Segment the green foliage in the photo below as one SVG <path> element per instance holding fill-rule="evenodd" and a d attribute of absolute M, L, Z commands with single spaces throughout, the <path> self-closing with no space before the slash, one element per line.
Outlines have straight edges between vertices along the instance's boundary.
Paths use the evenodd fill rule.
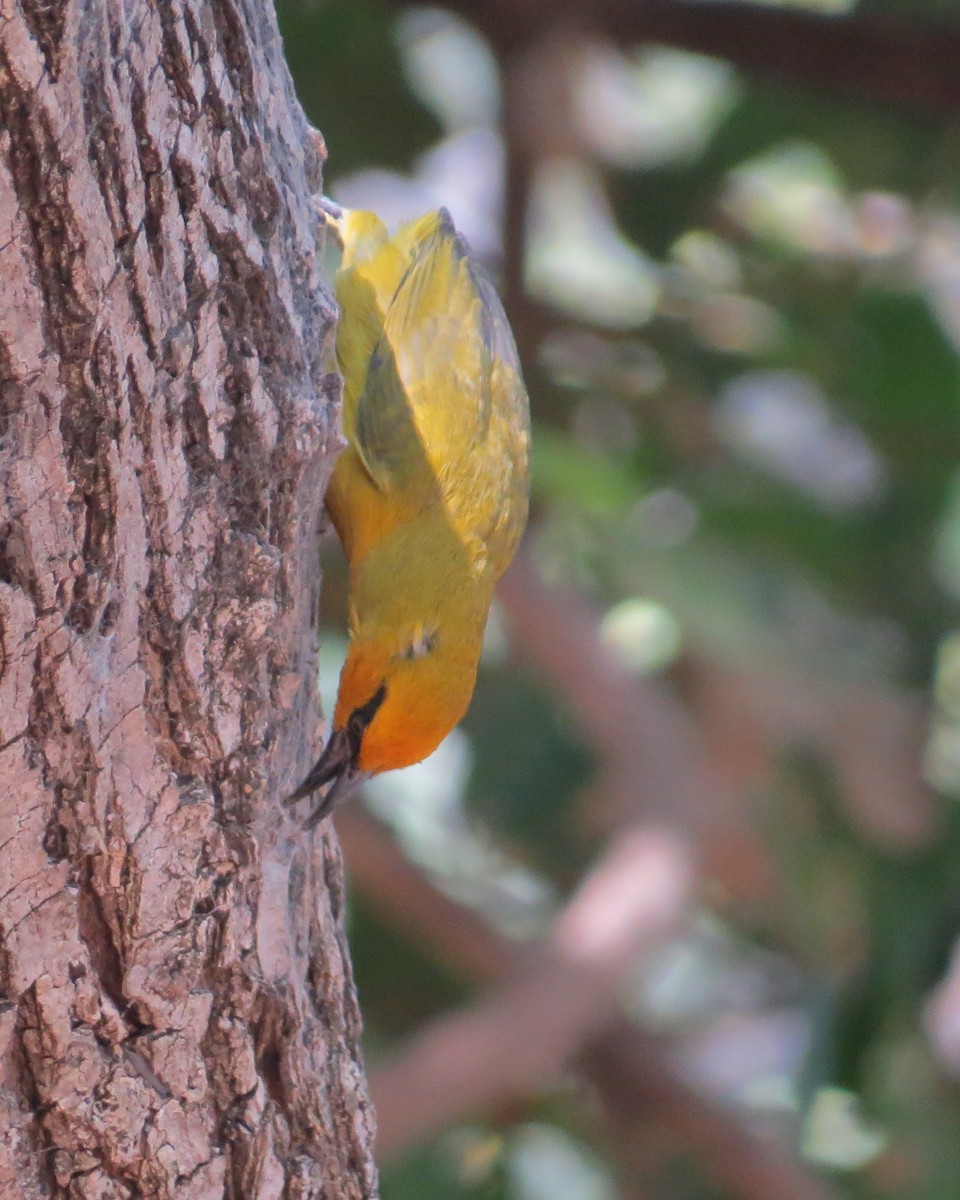
<path fill-rule="evenodd" d="M 485 1170 L 477 1170 L 474 1177 L 458 1163 L 451 1148 L 443 1144 L 433 1144 L 413 1153 L 384 1170 L 381 1180 L 382 1194 L 396 1200 L 422 1200 L 426 1197 L 443 1197 L 447 1200 L 510 1200 L 502 1162 L 496 1160 Z"/>
<path fill-rule="evenodd" d="M 546 426 L 539 426 L 535 431 L 532 453 L 533 481 L 534 494 L 556 500 L 567 501 L 587 511 L 623 510 L 637 496 L 637 480 L 634 473 L 611 461 L 609 456 L 573 445 L 568 436 Z"/>
<path fill-rule="evenodd" d="M 421 946 L 397 933 L 361 896 L 352 896 L 348 923 L 355 980 L 366 1018 L 368 1033 L 377 1043 L 388 1042 L 447 1008 L 463 1002 L 470 990 L 465 982 L 441 964 Z"/>
<path fill-rule="evenodd" d="M 583 834 L 576 805 L 591 773 L 591 758 L 568 721 L 563 720 L 554 700 L 544 689 L 514 672 L 487 671 L 482 674 L 464 726 L 476 745 L 476 756 L 465 799 L 469 809 L 497 831 L 509 843 L 520 846 L 527 861 L 562 886 L 568 886 L 579 878 L 596 847 Z"/>
<path fill-rule="evenodd" d="M 791 780 L 768 819 L 788 902 L 783 930 L 793 942 L 796 954 L 809 963 L 816 1014 L 814 1043 L 807 1062 L 804 1091 L 808 1104 L 818 1089 L 831 1083 L 864 1095 L 878 1113 L 887 1106 L 887 1073 L 877 1073 L 877 1058 L 886 1059 L 914 1035 L 918 1007 L 945 970 L 959 912 L 955 883 L 960 873 L 960 814 L 953 812 L 937 844 L 898 854 L 865 844 L 838 803 L 837 784 L 809 754 L 795 754 L 785 773 Z"/>
<path fill-rule="evenodd" d="M 405 81 L 392 30 L 391 9 L 377 0 L 325 0 L 324 4 L 304 0 L 279 0 L 277 8 L 287 61 L 296 80 L 298 93 L 309 117 L 322 132 L 338 173 L 370 165 L 403 168 L 435 139 L 439 131 L 437 122 L 411 93 Z"/>

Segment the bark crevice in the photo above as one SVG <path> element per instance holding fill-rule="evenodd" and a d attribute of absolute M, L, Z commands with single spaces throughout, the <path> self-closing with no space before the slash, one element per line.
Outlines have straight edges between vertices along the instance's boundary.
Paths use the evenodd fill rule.
<path fill-rule="evenodd" d="M 341 862 L 329 834 L 305 838 L 279 801 L 314 755 L 318 525 L 325 479 L 339 444 L 330 346 L 334 307 L 319 278 L 317 201 L 323 149 L 296 106 L 272 15 L 258 4 L 134 0 L 40 5 L 9 0 L 0 24 L 0 848 L 0 1200 L 135 1195 L 186 1200 L 255 1196 L 375 1198 L 371 1116 L 358 1044 L 359 1020 L 342 923 Z"/>

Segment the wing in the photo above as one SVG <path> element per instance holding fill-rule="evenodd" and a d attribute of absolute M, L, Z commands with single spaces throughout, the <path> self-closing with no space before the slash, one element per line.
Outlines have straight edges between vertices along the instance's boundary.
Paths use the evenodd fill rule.
<path fill-rule="evenodd" d="M 365 210 L 344 210 L 342 217 L 334 224 L 343 249 L 343 257 L 336 277 L 335 291 L 341 310 L 337 333 L 337 358 L 345 381 L 343 411 L 344 434 L 352 441 L 356 408 L 365 385 L 368 366 L 383 333 L 384 317 L 401 281 L 408 270 L 418 247 L 429 236 L 440 215 L 435 212 L 403 227 L 392 237 L 379 217 Z"/>
<path fill-rule="evenodd" d="M 382 336 L 369 363 L 365 387 L 356 409 L 355 446 L 376 486 L 421 510 L 442 503 L 465 540 L 479 540 L 500 574 L 499 559 L 509 560 L 525 521 L 527 489 L 528 404 L 510 328 L 493 286 L 473 259 L 444 209 L 420 223 L 423 236 L 384 316 Z"/>

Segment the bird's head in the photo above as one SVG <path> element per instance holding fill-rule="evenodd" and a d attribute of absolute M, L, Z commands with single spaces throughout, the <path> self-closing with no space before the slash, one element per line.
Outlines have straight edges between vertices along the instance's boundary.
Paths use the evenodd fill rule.
<path fill-rule="evenodd" d="M 312 827 L 359 784 L 374 774 L 418 763 L 434 750 L 465 714 L 473 693 L 485 626 L 496 580 L 481 545 L 464 538 L 440 509 L 406 523 L 382 538 L 359 563 L 351 563 L 350 610 L 350 640 L 341 674 L 330 739 L 315 767 L 287 802 L 293 802 L 328 784 L 328 790 L 306 824 Z"/>
<path fill-rule="evenodd" d="M 379 637 L 353 639 L 341 675 L 333 729 L 352 730 L 357 743 L 356 768 L 366 776 L 417 763 L 432 752 L 465 714 L 474 688 L 483 629 L 451 631 L 438 625 L 417 624 Z"/>
<path fill-rule="evenodd" d="M 326 796 L 307 824 L 312 826 L 366 779 L 383 771 L 413 765 L 428 756 L 452 730 L 467 710 L 474 688 L 483 633 L 482 622 L 472 628 L 417 624 L 381 635 L 355 636 L 351 641 L 341 675 L 332 731 L 323 753 L 306 780 L 289 799 L 294 801 L 329 783 Z"/>

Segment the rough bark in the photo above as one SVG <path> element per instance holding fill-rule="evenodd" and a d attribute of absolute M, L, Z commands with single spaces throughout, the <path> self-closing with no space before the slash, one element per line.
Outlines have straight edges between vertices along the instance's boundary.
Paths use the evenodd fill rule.
<path fill-rule="evenodd" d="M 340 918 L 343 898 L 339 849 L 323 831 L 305 838 L 277 801 L 307 766 L 315 735 L 316 526 L 325 479 L 336 444 L 336 379 L 328 373 L 331 306 L 317 275 L 321 151 L 293 97 L 272 12 L 254 0 L 0 0 L 0 939 L 0 1198 L 374 1197 L 377 1189 L 370 1154 L 372 1124 L 358 1048 L 359 1019 Z"/>

